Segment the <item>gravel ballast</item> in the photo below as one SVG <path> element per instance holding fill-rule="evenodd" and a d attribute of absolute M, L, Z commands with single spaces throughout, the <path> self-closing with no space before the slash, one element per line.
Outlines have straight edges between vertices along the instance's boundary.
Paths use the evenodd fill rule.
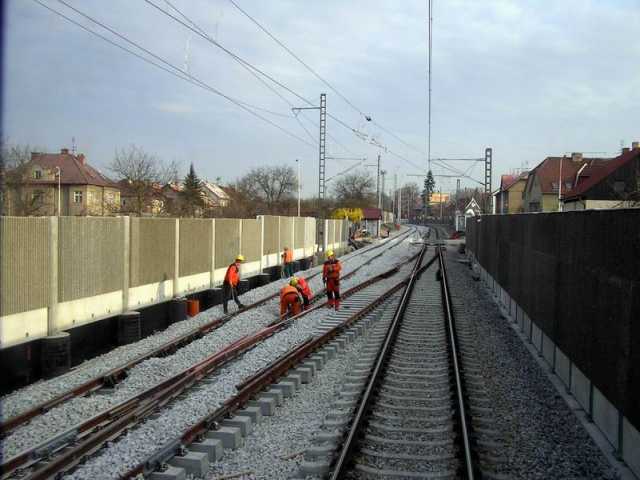
<path fill-rule="evenodd" d="M 198 389 L 192 389 L 185 395 L 161 411 L 157 417 L 150 419 L 123 435 L 77 469 L 68 478 L 91 480 L 97 478 L 116 478 L 146 459 L 167 442 L 173 439 L 183 431 L 204 416 L 216 410 L 224 401 L 235 393 L 235 385 L 306 340 L 316 332 L 318 324 L 330 313 L 328 309 L 319 309 L 300 319 L 289 328 L 267 339 L 237 360 L 218 371 L 213 381 L 202 383 Z M 414 248 L 399 248 L 395 254 L 386 255 L 354 276 L 354 284 L 390 268 L 392 263 L 406 263 L 407 258 L 412 255 Z M 380 282 L 371 288 L 388 289 L 408 273 L 410 266 L 405 265 L 400 272 L 389 278 Z"/>
<path fill-rule="evenodd" d="M 3 440 L 3 454 L 5 458 L 16 454 L 70 428 L 76 424 L 143 391 L 158 382 L 178 373 L 219 350 L 242 336 L 250 334 L 277 319 L 278 311 L 278 300 L 273 300 L 256 309 L 246 311 L 220 328 L 186 346 L 170 356 L 145 360 L 130 370 L 127 378 L 119 384 L 113 393 L 74 398 L 18 428 Z M 408 239 L 403 241 L 403 245 L 392 249 L 361 269 L 351 278 L 342 282 L 342 289 L 344 290 L 404 262 L 416 251 L 416 247 L 409 247 Z M 305 340 L 294 334 L 300 329 L 290 328 L 271 337 L 267 342 L 273 347 L 273 351 L 282 353 L 291 345 L 292 337 L 297 341 Z M 302 325 L 314 325 L 316 321 L 326 315 L 326 310 L 322 309 L 307 316 Z M 378 254 L 380 250 L 374 250 L 369 255 L 363 254 L 358 262 L 352 262 L 347 271 L 356 267 L 368 258 Z M 319 275 L 309 283 L 315 292 L 323 286 Z M 221 389 L 220 394 L 226 398 L 234 391 Z M 247 354 L 252 358 L 262 349 L 258 347 Z M 253 372 L 250 367 L 240 375 L 248 375 Z M 233 368 L 242 362 L 238 361 L 233 363 L 229 368 Z M 279 289 L 281 281 L 271 288 Z M 281 345 L 286 346 L 285 350 L 279 350 Z M 217 316 L 207 311 L 206 314 Z"/>
<path fill-rule="evenodd" d="M 0 413 L 2 422 L 29 410 L 93 379 L 101 376 L 167 343 L 193 331 L 197 328 L 223 316 L 222 305 L 217 305 L 195 316 L 171 325 L 166 329 L 149 336 L 137 342 L 116 348 L 104 354 L 84 362 L 69 372 L 49 380 L 42 380 L 15 391 L 0 398 Z M 390 244 L 375 250 L 377 243 L 354 252 L 344 255 L 341 259 L 344 263 L 347 272 L 359 264 L 358 258 L 369 258 L 382 250 L 395 244 L 398 238 L 408 232 L 403 230 L 391 239 L 381 242 Z M 252 290 L 241 296 L 241 300 L 247 305 L 277 292 L 281 286 L 281 282 L 274 282 Z M 320 271 L 321 265 L 297 274 L 305 277 Z M 366 252 L 373 249 L 370 254 Z M 232 309 L 236 306 L 232 304 Z"/>
<path fill-rule="evenodd" d="M 493 407 L 493 416 L 496 420 L 492 427 L 499 431 L 498 436 L 503 439 L 503 453 L 506 464 L 501 467 L 502 472 L 507 471 L 510 478 L 539 479 L 617 478 L 616 472 L 550 381 L 544 370 L 531 356 L 526 347 L 492 300 L 490 292 L 479 282 L 473 281 L 469 267 L 456 261 L 464 257 L 455 252 L 454 247 L 449 247 L 447 255 L 447 265 L 455 317 L 469 323 L 476 329 L 476 353 L 486 384 L 486 390 Z"/>

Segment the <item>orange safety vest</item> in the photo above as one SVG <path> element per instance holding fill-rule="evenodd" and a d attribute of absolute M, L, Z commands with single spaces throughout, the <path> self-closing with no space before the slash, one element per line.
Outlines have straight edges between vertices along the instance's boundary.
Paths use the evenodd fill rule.
<path fill-rule="evenodd" d="M 332 279 L 336 280 L 340 278 L 341 265 L 338 259 L 331 260 L 326 260 L 323 265 L 323 279 L 327 280 Z"/>
<path fill-rule="evenodd" d="M 236 287 L 240 280 L 239 270 L 238 266 L 233 262 L 228 268 L 225 275 L 224 279 L 224 283 Z"/>
<path fill-rule="evenodd" d="M 293 262 L 293 250 L 290 249 L 283 252 L 282 257 L 284 261 L 284 263 L 289 263 Z"/>
<path fill-rule="evenodd" d="M 290 285 L 286 285 L 281 289 L 280 296 L 280 314 L 282 315 L 286 313 L 290 305 L 300 301 L 299 293 L 296 288 Z"/>
<path fill-rule="evenodd" d="M 303 296 L 307 298 L 307 300 L 312 300 L 313 296 L 312 292 L 308 284 L 304 278 L 298 278 L 298 283 L 297 287 Z"/>

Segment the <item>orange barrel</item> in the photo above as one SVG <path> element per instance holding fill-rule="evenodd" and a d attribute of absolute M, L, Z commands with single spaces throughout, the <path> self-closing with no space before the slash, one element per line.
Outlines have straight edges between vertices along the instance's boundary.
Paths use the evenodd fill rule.
<path fill-rule="evenodd" d="M 187 314 L 191 317 L 192 317 L 198 314 L 200 310 L 199 309 L 199 300 L 195 299 L 191 299 L 187 300 Z"/>

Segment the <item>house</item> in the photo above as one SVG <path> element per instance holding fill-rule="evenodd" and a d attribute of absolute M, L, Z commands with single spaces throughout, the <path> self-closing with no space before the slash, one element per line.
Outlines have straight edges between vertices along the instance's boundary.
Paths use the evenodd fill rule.
<path fill-rule="evenodd" d="M 624 148 L 622 154 L 608 162 L 594 166 L 586 165 L 577 172 L 573 187 L 563 195 L 563 211 L 592 209 L 640 207 L 640 142 L 633 142 L 631 148 Z"/>
<path fill-rule="evenodd" d="M 528 176 L 528 172 L 524 172 L 517 174 L 501 175 L 501 179 L 500 186 L 494 194 L 494 206 L 496 214 L 504 214 L 519 213 L 524 211 L 523 204 L 523 198 Z"/>
<path fill-rule="evenodd" d="M 573 188 L 577 174 L 585 165 L 594 169 L 599 168 L 611 159 L 607 158 L 584 158 L 581 153 L 572 153 L 570 157 L 566 156 L 560 157 L 548 157 L 533 169 L 529 173 L 523 193 L 523 208 L 525 212 L 549 212 L 559 210 L 560 196 Z"/>
<path fill-rule="evenodd" d="M 461 215 L 459 211 L 456 212 L 455 219 L 455 229 L 458 230 L 465 231 L 467 222 L 470 217 L 474 217 L 482 215 L 482 210 L 475 198 L 471 198 L 469 202 L 465 207 Z"/>
<path fill-rule="evenodd" d="M 208 181 L 203 181 L 202 186 L 203 192 L 205 196 L 205 203 L 211 208 L 224 208 L 229 206 L 230 198 L 228 194 L 218 185 Z"/>
<path fill-rule="evenodd" d="M 167 212 L 166 207 L 167 200 L 163 194 L 162 186 L 156 183 L 150 184 L 143 182 L 136 182 L 129 180 L 121 180 L 118 184 L 120 191 L 120 212 L 127 215 L 150 216 L 157 216 Z"/>
<path fill-rule="evenodd" d="M 8 183 L 7 214 L 12 215 L 59 215 L 70 216 L 85 215 L 102 216 L 114 214 L 120 209 L 120 191 L 117 185 L 86 162 L 85 154 L 71 154 L 67 148 L 62 148 L 60 153 L 48 153 L 32 152 L 31 159 L 19 168 L 20 172 L 13 172 L 13 179 Z"/>
<path fill-rule="evenodd" d="M 379 226 L 381 223 L 383 218 L 381 209 L 375 208 L 366 207 L 362 209 L 362 217 L 363 215 L 362 223 L 364 227 L 373 237 L 377 237 L 379 234 Z"/>

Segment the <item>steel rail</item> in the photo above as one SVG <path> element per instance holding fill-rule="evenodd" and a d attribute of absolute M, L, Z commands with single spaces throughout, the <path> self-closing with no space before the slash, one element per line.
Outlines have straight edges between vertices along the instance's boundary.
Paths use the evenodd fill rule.
<path fill-rule="evenodd" d="M 477 463 L 472 450 L 471 441 L 472 436 L 465 405 L 465 393 L 464 382 L 461 373 L 457 343 L 457 338 L 447 273 L 443 251 L 443 247 L 438 247 L 437 250 L 440 272 L 440 279 L 442 295 L 442 300 L 447 328 L 456 389 L 456 398 L 459 420 L 458 424 L 459 428 L 459 432 L 462 444 L 462 451 L 464 459 L 464 472 L 468 480 L 473 480 L 478 472 Z"/>
<path fill-rule="evenodd" d="M 366 417 L 374 398 L 373 391 L 381 380 L 384 366 L 389 356 L 398 333 L 400 324 L 416 281 L 422 272 L 436 260 L 436 256 L 422 269 L 418 268 L 422 261 L 422 255 L 412 271 L 405 289 L 386 333 L 385 340 L 379 350 L 376 362 L 364 391 L 361 395 L 358 404 L 358 409 L 343 443 L 339 456 L 333 466 L 331 480 L 337 480 L 344 477 L 355 450 L 358 435 L 364 425 Z"/>
<path fill-rule="evenodd" d="M 5 421 L 0 424 L 0 437 L 4 436 L 19 426 L 63 403 L 73 398 L 84 396 L 107 386 L 112 386 L 123 380 L 129 370 L 138 364 L 150 358 L 160 357 L 172 353 L 227 323 L 238 315 L 261 306 L 278 297 L 277 292 L 248 305 L 244 308 L 221 317 L 198 327 L 175 339 L 171 340 L 148 352 L 144 353 L 128 362 L 63 393 Z M 416 229 L 411 229 L 391 240 L 375 245 L 370 248 L 365 247 L 347 259 L 349 261 L 362 255 L 386 246 L 390 249 L 399 245 L 403 239 L 412 234 Z M 384 251 L 368 260 L 341 278 L 344 280 L 353 275 L 361 268 L 382 255 Z M 318 276 L 321 272 L 317 272 L 304 278 L 309 280 Z M 396 244 L 388 246 L 388 244 L 397 240 Z"/>
<path fill-rule="evenodd" d="M 60 449 L 61 445 L 77 442 L 76 446 L 58 455 L 27 478 L 34 479 L 47 478 L 53 474 L 65 470 L 75 465 L 79 459 L 97 449 L 105 442 L 133 425 L 214 371 L 279 331 L 286 328 L 302 317 L 314 310 L 326 306 L 326 301 L 294 317 L 264 327 L 253 334 L 242 337 L 215 353 L 175 375 L 77 425 L 53 438 L 13 456 L 0 465 L 0 478 L 6 478 L 17 470 L 29 468 L 45 457 Z M 388 277 L 399 270 L 396 266 L 359 284 L 344 292 L 345 298 Z"/>
<path fill-rule="evenodd" d="M 403 279 L 386 291 L 375 300 L 320 336 L 309 339 L 277 359 L 266 367 L 260 370 L 237 386 L 238 393 L 229 399 L 219 408 L 210 414 L 204 417 L 180 435 L 180 437 L 169 442 L 160 450 L 160 454 L 156 454 L 128 471 L 122 478 L 134 478 L 140 475 L 147 475 L 159 467 L 183 448 L 202 437 L 207 430 L 215 429 L 220 421 L 229 416 L 242 407 L 252 398 L 266 387 L 284 375 L 303 359 L 310 355 L 337 336 L 359 319 L 365 316 L 405 285 L 410 282 L 411 276 Z M 422 262 L 427 247 L 423 247 L 420 253 L 413 257 L 419 270 L 423 271 L 435 261 L 436 256 L 426 265 L 419 267 Z"/>

